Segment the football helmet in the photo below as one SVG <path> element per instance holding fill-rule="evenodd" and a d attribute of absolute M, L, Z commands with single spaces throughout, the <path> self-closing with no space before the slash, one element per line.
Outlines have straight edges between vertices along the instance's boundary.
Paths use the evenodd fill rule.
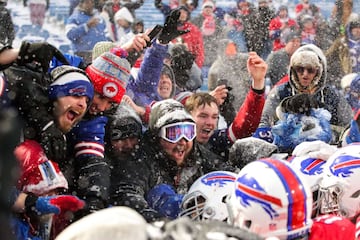
<path fill-rule="evenodd" d="M 360 179 L 360 143 L 354 143 L 341 148 L 337 151 L 328 159 L 324 168 L 324 172 L 323 177 L 320 183 L 320 212 L 324 214 L 329 213 L 337 214 L 347 218 L 353 218 L 360 209 L 360 189 L 359 185 Z"/>
<path fill-rule="evenodd" d="M 229 217 L 229 223 L 240 228 L 245 228 L 264 237 L 276 237 L 280 239 L 294 239 L 308 235 L 312 223 L 311 217 L 312 207 L 312 197 L 310 188 L 302 177 L 296 174 L 287 161 L 270 158 L 264 158 L 252 162 L 246 165 L 239 173 L 235 182 L 235 188 L 228 201 Z"/>
<path fill-rule="evenodd" d="M 322 178 L 322 175 L 324 171 L 324 166 L 326 162 L 325 160 L 314 158 L 310 158 L 306 156 L 300 157 L 292 157 L 288 159 L 291 166 L 297 175 L 301 175 L 311 189 L 313 200 L 313 218 L 317 215 L 319 211 L 319 185 Z"/>
<path fill-rule="evenodd" d="M 226 221 L 228 216 L 227 207 L 225 201 L 230 195 L 234 188 L 234 184 L 237 174 L 232 172 L 224 171 L 215 171 L 206 174 L 197 179 L 192 185 L 188 192 L 184 197 L 181 206 L 182 210 L 181 211 L 180 216 L 187 216 L 194 220 L 202 220 L 211 219 L 223 221 Z"/>

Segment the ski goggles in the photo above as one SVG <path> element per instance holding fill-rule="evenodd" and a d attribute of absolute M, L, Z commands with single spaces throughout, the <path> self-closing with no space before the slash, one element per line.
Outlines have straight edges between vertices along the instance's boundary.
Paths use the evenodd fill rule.
<path fill-rule="evenodd" d="M 179 122 L 170 124 L 164 126 L 160 129 L 159 136 L 165 140 L 172 143 L 176 143 L 183 138 L 184 138 L 188 141 L 193 141 L 196 136 L 196 127 L 195 123 L 189 122 Z"/>

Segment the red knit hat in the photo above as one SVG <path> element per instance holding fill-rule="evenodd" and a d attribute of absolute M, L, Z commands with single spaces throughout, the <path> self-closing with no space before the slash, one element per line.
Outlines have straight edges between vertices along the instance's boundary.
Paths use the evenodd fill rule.
<path fill-rule="evenodd" d="M 43 149 L 39 143 L 35 141 L 31 140 L 27 140 L 17 146 L 14 153 L 19 162 L 21 169 L 21 175 L 18 181 L 18 189 L 27 193 L 31 192 L 32 193 L 37 195 L 41 195 L 45 194 L 50 191 L 58 188 L 62 188 L 67 189 L 69 184 L 60 170 L 58 164 L 49 160 L 46 156 Z"/>
<path fill-rule="evenodd" d="M 102 95 L 109 98 L 116 103 L 120 103 L 122 98 L 125 93 L 131 67 L 129 62 L 122 56 L 120 57 L 111 52 L 105 52 L 94 60 L 91 65 L 86 68 L 86 72 L 91 80 L 94 86 L 94 91 Z"/>

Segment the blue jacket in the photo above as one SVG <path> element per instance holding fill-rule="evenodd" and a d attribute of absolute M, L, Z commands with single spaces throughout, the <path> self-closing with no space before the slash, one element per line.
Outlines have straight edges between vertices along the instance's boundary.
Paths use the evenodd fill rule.
<path fill-rule="evenodd" d="M 163 66 L 163 61 L 166 56 L 168 50 L 168 46 L 161 45 L 156 43 L 156 41 L 153 41 L 152 47 L 148 48 L 145 53 L 143 62 L 142 63 L 139 72 L 135 80 L 131 75 L 127 87 L 127 93 L 134 101 L 137 105 L 144 106 L 150 105 L 153 101 L 157 101 L 162 100 L 157 91 L 158 84 Z M 173 80 L 173 88 L 175 84 Z"/>
<path fill-rule="evenodd" d="M 91 51 L 96 43 L 100 41 L 110 41 L 107 37 L 106 24 L 103 18 L 95 12 L 96 13 L 92 15 L 88 15 L 82 11 L 80 11 L 77 7 L 69 18 L 66 25 L 66 30 L 65 28 L 67 38 L 71 41 L 73 50 L 74 52 L 85 51 Z M 88 28 L 86 24 L 94 15 L 98 15 L 100 19 L 99 23 L 94 27 Z"/>

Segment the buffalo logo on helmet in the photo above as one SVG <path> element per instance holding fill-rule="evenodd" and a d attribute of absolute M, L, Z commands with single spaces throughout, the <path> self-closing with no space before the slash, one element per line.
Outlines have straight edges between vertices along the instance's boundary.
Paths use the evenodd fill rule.
<path fill-rule="evenodd" d="M 280 198 L 273 196 L 268 195 L 265 191 L 256 180 L 255 178 L 251 177 L 245 174 L 237 178 L 235 194 L 240 199 L 240 203 L 245 207 L 250 206 L 251 202 L 254 202 L 260 204 L 264 210 L 270 217 L 272 219 L 279 216 L 275 209 L 273 209 L 272 205 L 276 205 L 282 208 L 282 203 Z"/>
<path fill-rule="evenodd" d="M 343 154 L 343 156 L 339 156 L 333 163 L 330 167 L 330 171 L 336 176 L 343 177 L 348 177 L 354 172 L 351 170 L 358 168 L 360 168 L 360 159 L 356 157 L 349 155 L 344 156 Z"/>
<path fill-rule="evenodd" d="M 223 173 L 212 173 L 205 175 L 200 181 L 206 185 L 211 186 L 215 184 L 217 184 L 221 187 L 225 185 L 229 182 L 233 182 L 237 179 L 235 177 L 229 174 Z"/>

